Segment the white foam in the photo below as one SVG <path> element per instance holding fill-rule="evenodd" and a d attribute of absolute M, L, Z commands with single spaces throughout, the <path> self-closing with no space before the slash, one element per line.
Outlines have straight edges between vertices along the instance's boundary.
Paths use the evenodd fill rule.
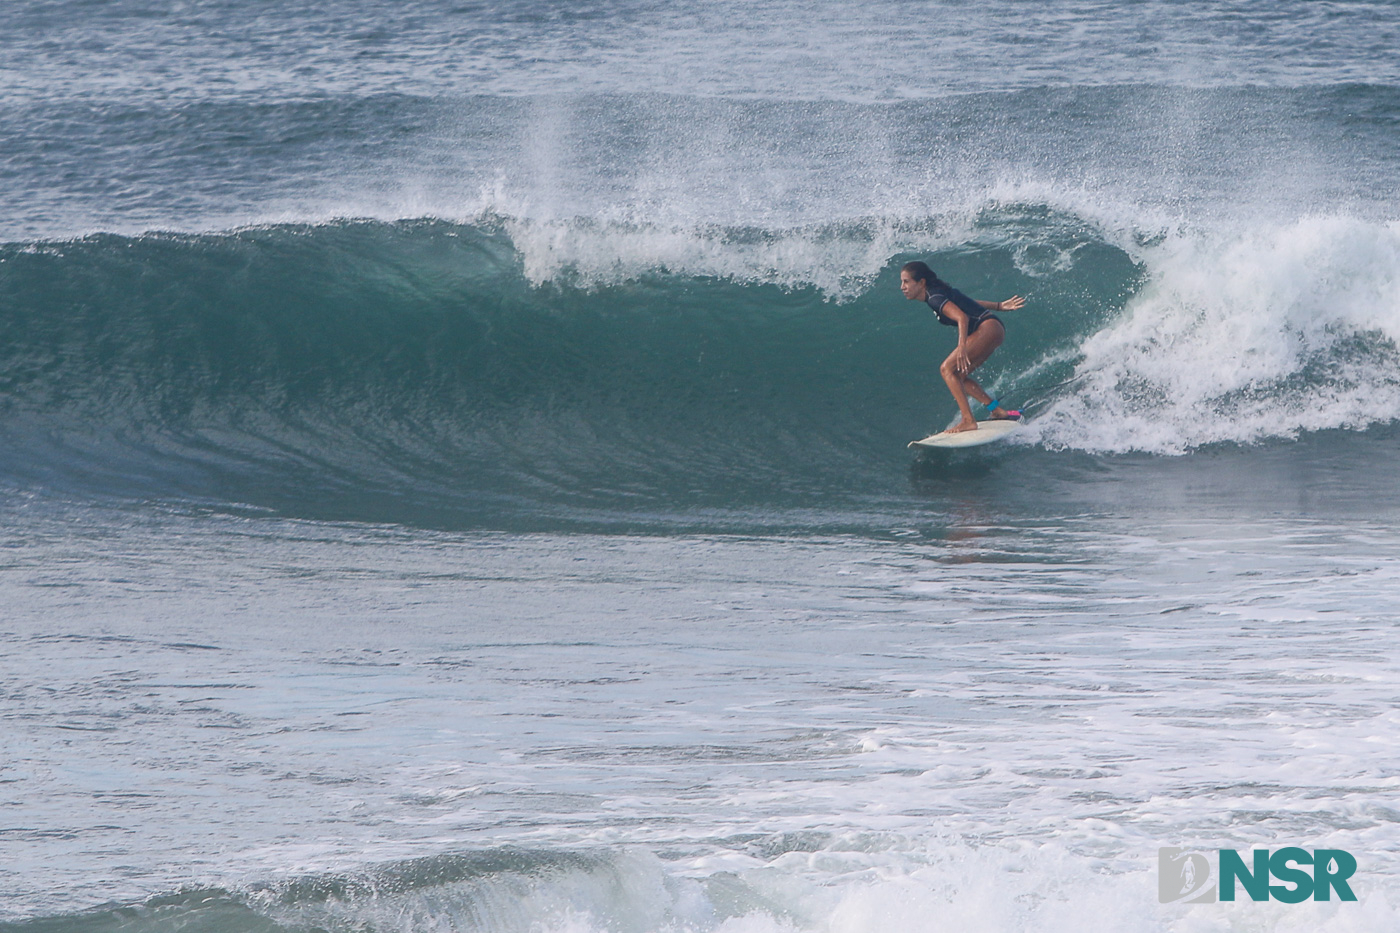
<path fill-rule="evenodd" d="M 511 220 L 507 225 L 529 279 L 538 284 L 566 277 L 590 287 L 615 284 L 660 271 L 726 279 L 749 284 L 772 284 L 787 288 L 814 287 L 835 300 L 851 299 L 867 290 L 906 237 L 892 225 L 873 226 L 866 236 L 853 237 L 840 232 L 811 231 L 799 228 L 758 234 L 738 243 L 733 231 L 700 227 L 577 224 L 572 222 Z M 918 236 L 931 249 L 942 243 L 955 242 L 956 234 Z"/>
<path fill-rule="evenodd" d="M 1155 237 L 1172 223 L 1168 214 L 1029 174 L 963 188 L 932 177 L 883 199 L 855 198 L 835 209 L 830 203 L 799 205 L 787 213 L 760 208 L 748 213 L 695 200 L 682 187 L 650 201 L 645 179 L 620 202 L 589 214 L 570 214 L 501 183 L 483 188 L 470 203 L 472 213 L 450 215 L 448 219 L 506 230 L 519 254 L 525 274 L 535 284 L 565 280 L 588 287 L 609 286 L 655 273 L 728 279 L 740 283 L 816 289 L 839 303 L 865 294 L 894 258 L 903 254 L 986 248 L 1008 248 L 1019 272 L 1037 279 L 1066 273 L 1076 259 L 1064 242 L 1090 236 L 1130 250 L 1147 229 Z"/>
<path fill-rule="evenodd" d="M 275 897 L 255 896 L 252 903 L 283 923 L 350 929 L 432 930 L 447 933 L 475 930 L 586 933 L 615 930 L 734 933 L 883 933 L 894 929 L 906 933 L 1011 933 L 1029 930 L 1051 933 L 1237 930 L 1268 931 L 1316 930 L 1359 933 L 1393 929 L 1399 918 L 1382 891 L 1364 892 L 1357 903 L 1224 903 L 1184 906 L 1157 903 L 1156 850 L 1144 849 L 1141 858 L 1122 865 L 1074 854 L 1058 845 L 1008 841 L 979 845 L 946 840 L 873 848 L 839 840 L 829 849 L 784 854 L 765 867 L 689 878 L 642 849 L 593 854 L 591 867 L 489 875 L 405 891 L 390 889 L 284 907 Z"/>
<path fill-rule="evenodd" d="M 1396 368 L 1400 323 L 1400 225 L 1333 216 L 1305 218 L 1287 225 L 1258 227 L 1239 232 L 1177 232 L 1141 252 L 1152 279 L 1115 321 L 1083 342 L 1072 385 L 1055 399 L 1035 425 L 1040 441 L 1051 446 L 1109 452 L 1179 453 L 1216 442 L 1248 443 L 1330 428 L 1362 428 L 1400 418 L 1400 382 Z"/>

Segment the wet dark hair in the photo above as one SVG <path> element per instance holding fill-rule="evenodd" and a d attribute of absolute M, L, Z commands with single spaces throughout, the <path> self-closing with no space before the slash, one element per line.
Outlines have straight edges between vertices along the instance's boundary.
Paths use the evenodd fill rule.
<path fill-rule="evenodd" d="M 938 277 L 928 265 L 921 261 L 912 261 L 907 263 L 901 268 L 901 272 L 908 272 L 914 280 L 926 282 L 935 282 L 939 281 Z"/>

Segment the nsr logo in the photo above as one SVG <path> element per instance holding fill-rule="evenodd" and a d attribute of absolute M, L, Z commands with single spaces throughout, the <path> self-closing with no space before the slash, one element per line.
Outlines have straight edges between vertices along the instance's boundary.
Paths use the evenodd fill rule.
<path fill-rule="evenodd" d="M 1252 867 L 1236 850 L 1218 849 L 1219 887 L 1211 883 L 1211 861 L 1204 852 L 1176 847 L 1159 848 L 1159 902 L 1164 903 L 1213 903 L 1219 901 L 1235 901 L 1237 885 L 1254 901 L 1276 900 L 1287 903 L 1299 903 L 1306 900 L 1330 901 L 1334 890 L 1340 901 L 1355 901 L 1356 897 L 1347 882 L 1357 869 L 1357 862 L 1350 853 L 1339 849 L 1317 849 L 1312 852 L 1296 847 L 1285 847 L 1271 853 L 1265 849 L 1252 850 Z M 1271 877 L 1281 883 L 1270 884 Z"/>

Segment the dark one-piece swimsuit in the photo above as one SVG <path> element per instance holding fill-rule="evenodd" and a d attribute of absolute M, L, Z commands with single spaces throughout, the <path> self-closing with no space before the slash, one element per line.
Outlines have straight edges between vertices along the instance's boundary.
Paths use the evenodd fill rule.
<path fill-rule="evenodd" d="M 1000 318 L 960 291 L 939 280 L 929 282 L 926 302 L 934 311 L 940 323 L 950 326 L 957 326 L 957 321 L 945 315 L 942 310 L 944 304 L 950 301 L 967 315 L 968 319 L 967 335 L 973 334 L 981 324 L 988 320 L 996 321 L 1002 323 Z"/>

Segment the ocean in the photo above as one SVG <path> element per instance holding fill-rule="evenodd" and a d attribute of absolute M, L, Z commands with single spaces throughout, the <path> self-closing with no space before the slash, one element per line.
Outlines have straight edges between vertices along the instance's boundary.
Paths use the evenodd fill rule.
<path fill-rule="evenodd" d="M 1400 86 L 1400 6 L 1390 2 L 988 2 L 323 0 L 11 0 L 0 50 L 0 933 L 717 933 L 1391 931 L 1400 928 Z M 956 336 L 898 290 L 900 265 L 915 258 L 978 299 L 1028 298 L 978 378 L 1027 422 L 1014 439 L 975 450 L 914 454 L 904 446 L 958 416 L 937 369 Z M 1223 851 L 1288 850 L 1355 858 L 1351 893 L 1295 898 L 1278 868 L 1266 898 L 1186 902 L 1165 849 L 1189 852 L 1224 893 Z"/>

